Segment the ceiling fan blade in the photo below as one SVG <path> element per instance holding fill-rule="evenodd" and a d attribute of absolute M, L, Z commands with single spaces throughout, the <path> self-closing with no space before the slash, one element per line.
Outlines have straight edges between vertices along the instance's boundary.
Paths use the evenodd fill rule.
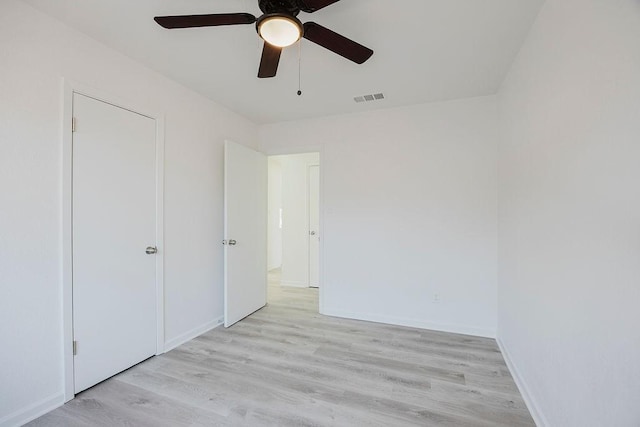
<path fill-rule="evenodd" d="M 298 0 L 298 2 L 300 9 L 308 13 L 311 13 L 321 9 L 339 1 L 340 0 Z"/>
<path fill-rule="evenodd" d="M 264 44 L 258 75 L 259 78 L 267 78 L 274 77 L 276 74 L 281 54 L 282 48 L 274 46 L 270 44 L 265 42 Z"/>
<path fill-rule="evenodd" d="M 253 15 L 246 13 L 229 13 L 227 14 L 215 14 L 193 15 L 169 16 L 163 16 L 155 17 L 154 19 L 158 24 L 167 29 L 186 28 L 229 25 L 246 24 L 250 24 L 255 23 L 256 19 Z"/>
<path fill-rule="evenodd" d="M 358 64 L 362 64 L 372 56 L 374 52 L 370 49 L 314 22 L 308 22 L 304 24 L 304 35 L 303 37 L 337 54 Z"/>

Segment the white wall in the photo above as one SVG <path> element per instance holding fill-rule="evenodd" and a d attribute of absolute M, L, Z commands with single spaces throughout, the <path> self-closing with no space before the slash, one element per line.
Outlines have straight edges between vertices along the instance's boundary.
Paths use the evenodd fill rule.
<path fill-rule="evenodd" d="M 558 426 L 640 426 L 640 220 L 640 3 L 636 0 L 548 0 L 499 94 L 503 137 L 500 147 L 500 223 L 499 336 L 541 425 Z"/>
<path fill-rule="evenodd" d="M 282 176 L 282 201 L 283 217 L 282 240 L 282 265 L 281 284 L 291 286 L 309 286 L 309 236 L 308 222 L 309 218 L 308 209 L 308 165 L 319 165 L 319 153 L 305 153 L 277 156 L 271 156 L 270 159 L 276 159 L 281 166 Z"/>
<path fill-rule="evenodd" d="M 323 283 L 324 313 L 333 315 L 494 336 L 496 324 L 497 226 L 497 166 L 496 101 L 494 96 L 474 99 L 350 115 L 261 126 L 260 135 L 261 147 L 267 154 L 302 146 L 322 146 L 323 213 L 324 217 L 322 243 L 324 256 Z M 440 295 L 440 303 L 432 303 L 435 292 Z"/>
<path fill-rule="evenodd" d="M 165 245 L 166 341 L 173 343 L 215 323 L 223 314 L 222 252 L 223 142 L 225 138 L 252 145 L 258 141 L 255 125 L 117 53 L 14 0 L 3 0 L 0 4 L 0 379 L 0 424 L 20 419 L 62 401 L 61 224 L 62 91 L 61 77 L 69 78 L 106 93 L 166 113 Z"/>
<path fill-rule="evenodd" d="M 282 267 L 282 229 L 280 226 L 280 210 L 282 207 L 282 166 L 275 156 L 268 157 L 268 255 L 267 268 L 270 270 Z"/>

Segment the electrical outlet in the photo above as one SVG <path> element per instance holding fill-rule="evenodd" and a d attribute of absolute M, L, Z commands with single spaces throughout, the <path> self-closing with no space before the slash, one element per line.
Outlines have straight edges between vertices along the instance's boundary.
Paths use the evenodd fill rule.
<path fill-rule="evenodd" d="M 434 293 L 433 296 L 433 303 L 436 304 L 440 302 L 440 294 L 438 293 Z"/>

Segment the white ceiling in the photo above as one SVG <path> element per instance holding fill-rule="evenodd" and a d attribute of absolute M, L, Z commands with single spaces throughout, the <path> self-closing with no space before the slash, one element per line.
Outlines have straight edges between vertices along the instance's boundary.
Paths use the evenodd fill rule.
<path fill-rule="evenodd" d="M 157 15 L 244 12 L 260 15 L 256 0 L 24 0 L 29 4 L 259 124 L 492 94 L 496 92 L 518 51 L 544 0 L 343 0 L 313 14 L 300 13 L 301 22 L 314 21 L 375 50 L 373 57 L 363 65 L 357 65 L 306 40 L 302 41 L 302 96 L 298 98 L 298 48 L 294 45 L 283 52 L 277 76 L 271 80 L 256 78 L 262 45 L 253 25 L 167 30 L 157 25 L 152 18 Z M 354 96 L 383 92 L 386 100 L 356 104 Z"/>

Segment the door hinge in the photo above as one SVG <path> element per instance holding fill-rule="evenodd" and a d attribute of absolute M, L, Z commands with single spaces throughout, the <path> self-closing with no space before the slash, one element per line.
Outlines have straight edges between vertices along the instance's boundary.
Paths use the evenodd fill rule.
<path fill-rule="evenodd" d="M 74 340 L 73 343 L 73 354 L 74 356 L 77 355 L 77 341 Z"/>
<path fill-rule="evenodd" d="M 76 126 L 77 120 L 74 116 L 72 119 L 72 132 L 76 132 Z"/>

